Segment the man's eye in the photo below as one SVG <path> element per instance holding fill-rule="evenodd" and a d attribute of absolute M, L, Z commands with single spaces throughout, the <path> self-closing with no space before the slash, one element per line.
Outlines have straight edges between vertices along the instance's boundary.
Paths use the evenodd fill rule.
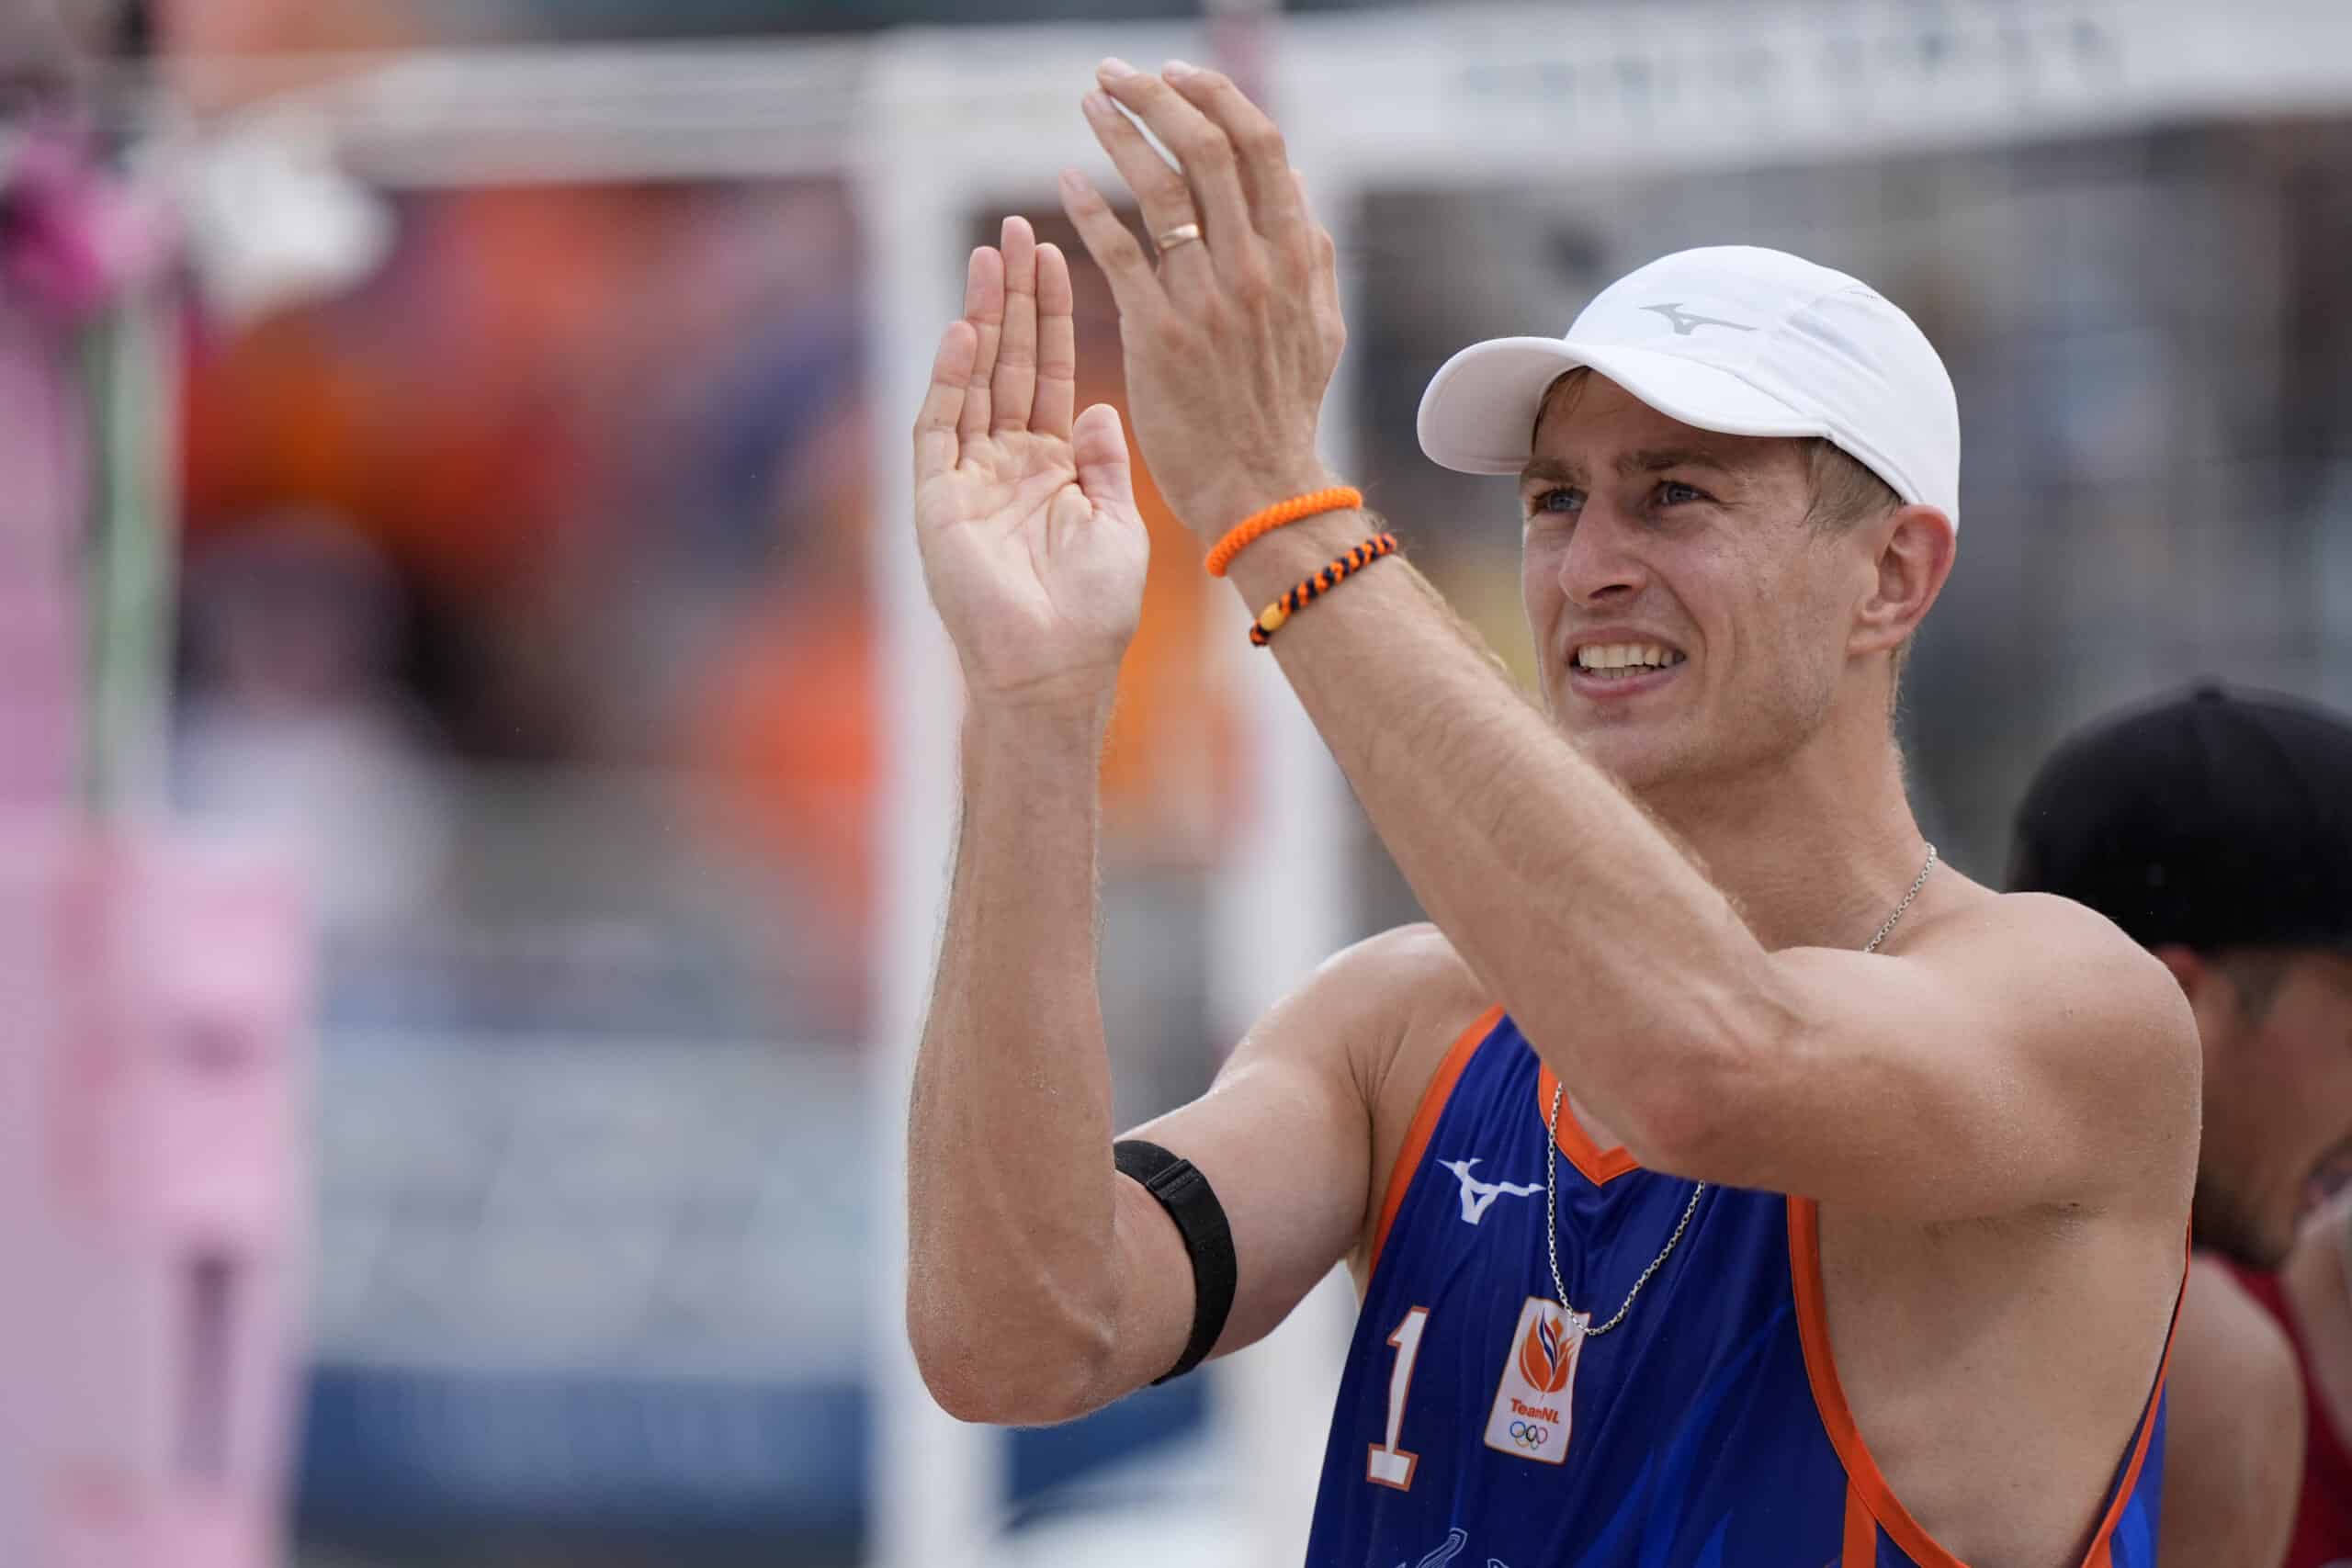
<path fill-rule="evenodd" d="M 1528 508 L 1530 515 L 1544 513 L 1572 513 L 1580 509 L 1582 497 L 1577 491 L 1563 487 L 1555 487 L 1537 493 L 1529 500 Z"/>
<path fill-rule="evenodd" d="M 1687 483 L 1672 480 L 1662 480 L 1657 488 L 1657 498 L 1662 504 L 1674 505 L 1706 499 L 1704 492 Z"/>

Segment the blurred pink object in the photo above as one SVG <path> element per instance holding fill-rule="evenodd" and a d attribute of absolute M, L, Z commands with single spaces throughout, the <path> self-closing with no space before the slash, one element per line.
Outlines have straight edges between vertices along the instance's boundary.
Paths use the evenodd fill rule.
<path fill-rule="evenodd" d="M 167 255 L 162 212 L 97 162 L 90 140 L 62 122 L 37 122 L 22 130 L 7 162 L 0 164 L 0 207 L 9 218 L 0 228 L 0 283 L 53 319 L 71 321 L 85 318 L 161 267 Z"/>
<path fill-rule="evenodd" d="M 80 379 L 79 324 L 163 262 L 162 224 L 149 206 L 97 166 L 87 137 L 55 119 L 14 128 L 0 170 L 0 546 L 12 565 L 0 578 L 0 805 L 57 807 L 71 798 L 80 758 L 83 669 L 80 571 L 88 517 L 92 462 L 89 394 Z"/>
<path fill-rule="evenodd" d="M 11 1286 L 0 1294 L 0 1562 L 39 1568 L 267 1568 L 280 1562 L 299 1387 L 300 1299 L 309 1267 L 310 983 L 306 915 L 292 875 L 263 856 L 132 830 L 51 829 L 28 823 L 0 830 L 0 994 L 10 998 L 0 1037 L 0 1258 Z"/>
<path fill-rule="evenodd" d="M 99 164 L 92 138 L 69 121 L 51 117 L 12 127 L 0 164 L 0 547 L 10 565 L 0 576 L 0 807 L 62 807 L 74 791 L 82 740 L 84 563 L 94 466 L 91 396 L 81 377 L 80 326 L 108 304 L 153 277 L 169 259 L 162 209 Z"/>

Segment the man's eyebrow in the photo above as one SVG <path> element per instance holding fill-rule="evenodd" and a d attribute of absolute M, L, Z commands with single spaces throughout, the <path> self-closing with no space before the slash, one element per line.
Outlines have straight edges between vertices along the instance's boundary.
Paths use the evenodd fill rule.
<path fill-rule="evenodd" d="M 1639 450 L 1623 455 L 1615 463 L 1615 470 L 1621 477 L 1685 467 L 1703 468 L 1718 473 L 1729 473 L 1729 468 L 1718 457 L 1704 447 L 1692 446 Z"/>
<path fill-rule="evenodd" d="M 1619 456 L 1612 468 L 1620 478 L 1679 468 L 1702 468 L 1719 474 L 1730 474 L 1731 469 L 1716 454 L 1700 446 L 1640 449 Z M 1530 460 L 1521 472 L 1521 483 L 1550 482 L 1584 485 L 1589 469 L 1579 461 L 1540 456 Z"/>

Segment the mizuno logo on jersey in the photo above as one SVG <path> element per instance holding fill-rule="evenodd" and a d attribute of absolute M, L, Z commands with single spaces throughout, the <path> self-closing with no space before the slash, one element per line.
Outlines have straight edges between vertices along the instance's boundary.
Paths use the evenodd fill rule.
<path fill-rule="evenodd" d="M 1477 1157 L 1465 1160 L 1445 1160 L 1439 1163 L 1451 1171 L 1459 1182 L 1463 1222 L 1474 1225 L 1477 1224 L 1487 1211 L 1499 1195 L 1531 1196 L 1542 1190 L 1541 1184 L 1489 1183 L 1474 1177 L 1473 1168 L 1480 1162 Z"/>

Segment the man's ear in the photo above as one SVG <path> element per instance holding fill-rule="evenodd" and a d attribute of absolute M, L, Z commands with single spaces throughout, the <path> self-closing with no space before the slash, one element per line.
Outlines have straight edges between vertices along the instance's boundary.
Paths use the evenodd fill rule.
<path fill-rule="evenodd" d="M 1867 526 L 1868 538 L 1875 547 L 1873 581 L 1860 607 L 1849 651 L 1854 655 L 1894 649 L 1908 640 L 1935 602 L 1950 574 L 1956 554 L 1956 526 L 1940 509 L 1922 504 L 1905 504 Z"/>
<path fill-rule="evenodd" d="M 2172 942 L 2152 949 L 2154 954 L 2171 973 L 2191 1006 L 2202 1038 L 2209 1042 L 2222 1037 L 2242 1009 L 2243 999 L 2239 987 L 2225 967 L 2187 946 Z"/>
<path fill-rule="evenodd" d="M 2199 990 L 2217 976 L 2217 970 L 2193 949 L 2175 942 L 2153 948 L 2153 955 L 2166 967 L 2194 1005 Z"/>

